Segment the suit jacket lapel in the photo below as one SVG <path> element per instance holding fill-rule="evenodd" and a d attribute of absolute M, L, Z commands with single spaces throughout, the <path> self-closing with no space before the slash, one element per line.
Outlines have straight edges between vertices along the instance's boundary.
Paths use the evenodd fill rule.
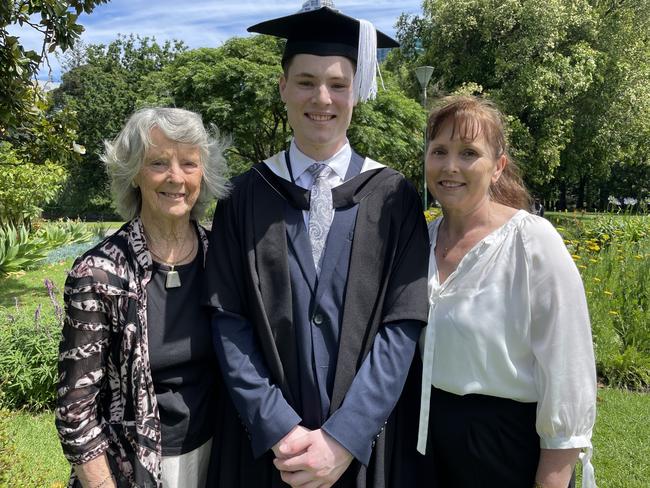
<path fill-rule="evenodd" d="M 316 289 L 316 272 L 311 251 L 311 245 L 307 231 L 305 227 L 302 211 L 295 208 L 288 204 L 285 207 L 285 218 L 287 233 L 289 244 L 294 252 L 304 277 L 313 295 Z"/>

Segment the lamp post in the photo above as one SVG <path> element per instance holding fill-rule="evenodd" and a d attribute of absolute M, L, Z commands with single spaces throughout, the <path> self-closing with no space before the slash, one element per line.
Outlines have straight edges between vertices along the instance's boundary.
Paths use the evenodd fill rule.
<path fill-rule="evenodd" d="M 426 110 L 427 91 L 427 87 L 433 73 L 434 68 L 431 66 L 421 66 L 416 68 L 415 69 L 415 73 L 422 90 L 422 107 Z M 423 140 L 423 176 L 422 180 L 423 186 L 423 206 L 425 210 L 428 208 L 428 193 L 426 185 L 426 127 L 425 130 Z"/>

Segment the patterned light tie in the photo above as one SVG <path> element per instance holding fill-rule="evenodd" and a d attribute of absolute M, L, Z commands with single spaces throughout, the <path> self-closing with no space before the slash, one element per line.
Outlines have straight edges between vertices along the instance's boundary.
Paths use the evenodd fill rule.
<path fill-rule="evenodd" d="M 310 195 L 309 226 L 308 230 L 312 248 L 312 254 L 317 274 L 320 274 L 322 256 L 331 224 L 334 211 L 333 209 L 331 188 L 327 179 L 331 172 L 332 168 L 322 163 L 315 163 L 308 168 L 308 170 L 314 178 Z"/>

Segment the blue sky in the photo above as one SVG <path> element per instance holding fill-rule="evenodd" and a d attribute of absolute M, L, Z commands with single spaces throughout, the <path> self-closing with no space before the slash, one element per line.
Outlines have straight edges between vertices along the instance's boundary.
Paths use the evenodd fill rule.
<path fill-rule="evenodd" d="M 118 34 L 136 34 L 143 36 L 156 37 L 158 42 L 170 39 L 180 39 L 191 48 L 218 46 L 233 36 L 247 36 L 246 27 L 260 21 L 289 14 L 300 10 L 303 0 L 137 0 L 111 0 L 108 4 L 99 5 L 91 15 L 82 14 L 79 21 L 86 28 L 80 40 L 86 44 L 107 43 L 115 39 Z M 421 12 L 421 0 L 335 0 L 336 7 L 347 15 L 371 21 L 381 30 L 390 35 L 395 33 L 394 24 L 402 12 L 412 14 Z M 39 52 L 42 39 L 26 29 L 13 28 L 12 33 L 19 35 L 24 45 Z M 52 80 L 60 81 L 60 67 L 56 58 L 51 55 Z M 48 80 L 48 69 L 42 69 L 38 79 Z"/>

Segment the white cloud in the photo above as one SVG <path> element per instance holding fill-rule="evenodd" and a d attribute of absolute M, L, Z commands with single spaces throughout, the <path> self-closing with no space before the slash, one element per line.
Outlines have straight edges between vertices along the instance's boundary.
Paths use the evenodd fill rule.
<path fill-rule="evenodd" d="M 247 26 L 263 20 L 289 14 L 300 9 L 303 0 L 195 0 L 188 2 L 177 0 L 112 0 L 108 3 L 98 6 L 91 15 L 81 14 L 79 21 L 86 28 L 81 38 L 84 44 L 109 43 L 120 34 L 136 34 L 140 36 L 156 37 L 159 42 L 175 39 L 184 41 L 190 48 L 215 47 L 234 36 L 247 36 Z M 372 21 L 381 31 L 394 36 L 394 25 L 401 13 L 418 13 L 421 8 L 421 0 L 406 0 L 397 2 L 393 0 L 335 0 L 335 5 L 345 14 Z M 20 29 L 13 27 L 10 32 L 18 34 L 26 47 L 40 51 L 42 38 L 30 29 Z M 59 80 L 61 68 L 57 60 L 52 55 L 51 60 L 54 80 Z M 47 68 L 41 70 L 40 79 L 47 79 Z"/>

